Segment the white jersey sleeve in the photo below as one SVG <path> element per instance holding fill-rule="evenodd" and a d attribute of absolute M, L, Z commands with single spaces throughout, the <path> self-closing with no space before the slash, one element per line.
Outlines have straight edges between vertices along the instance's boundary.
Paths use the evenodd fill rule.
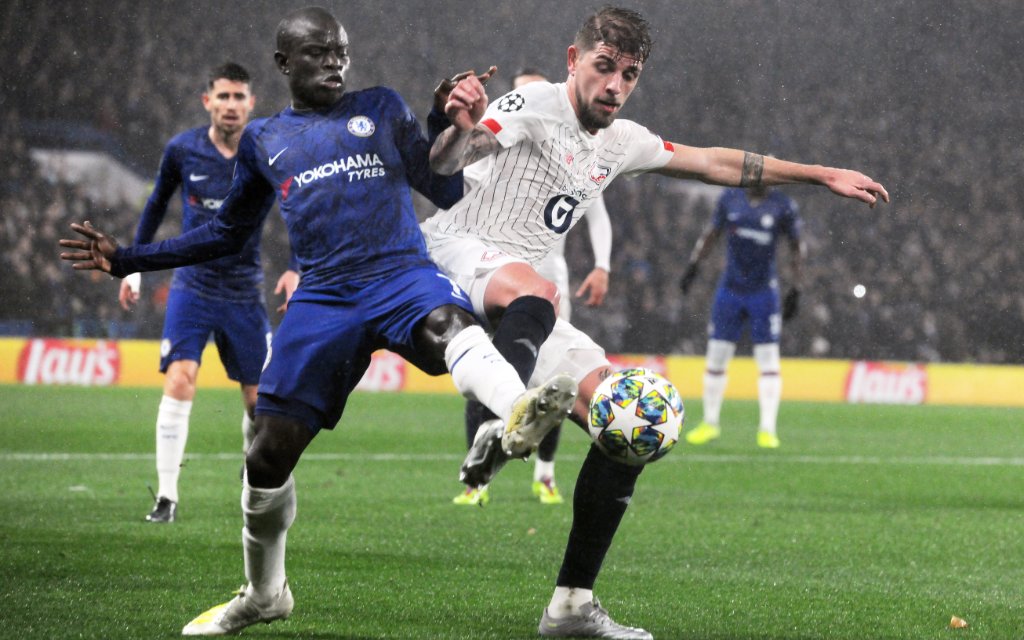
<path fill-rule="evenodd" d="M 602 196 L 596 198 L 589 208 L 586 217 L 588 228 L 589 236 L 594 255 L 594 267 L 610 272 L 610 256 L 612 244 L 612 229 L 610 219 Z"/>
<path fill-rule="evenodd" d="M 524 141 L 539 143 L 549 138 L 559 121 L 556 115 L 560 110 L 560 86 L 544 82 L 534 82 L 515 89 L 490 104 L 480 123 L 489 129 L 505 149 Z"/>
<path fill-rule="evenodd" d="M 673 156 L 673 146 L 643 126 L 628 120 L 621 120 L 616 122 L 615 131 L 625 142 L 623 146 L 627 154 L 619 175 L 630 177 L 659 169 L 665 166 Z"/>

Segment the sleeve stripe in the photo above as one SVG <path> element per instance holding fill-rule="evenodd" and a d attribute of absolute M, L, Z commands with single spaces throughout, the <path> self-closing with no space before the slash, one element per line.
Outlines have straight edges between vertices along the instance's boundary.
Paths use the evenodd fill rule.
<path fill-rule="evenodd" d="M 482 121 L 482 124 L 488 128 L 493 134 L 497 135 L 502 129 L 501 125 L 493 119 L 489 118 Z"/>
<path fill-rule="evenodd" d="M 670 152 L 674 152 L 674 148 L 671 142 L 667 141 L 663 141 L 664 148 L 665 150 Z"/>

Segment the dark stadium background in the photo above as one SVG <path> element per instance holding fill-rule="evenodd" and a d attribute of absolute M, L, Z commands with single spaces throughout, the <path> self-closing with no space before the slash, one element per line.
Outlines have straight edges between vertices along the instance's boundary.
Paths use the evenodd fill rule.
<path fill-rule="evenodd" d="M 787 356 L 1024 363 L 1024 288 L 1021 273 L 1024 136 L 1024 51 L 1018 1 L 955 2 L 915 0 L 864 3 L 718 0 L 693 2 L 621 2 L 644 11 L 654 27 L 655 50 L 625 114 L 668 139 L 698 146 L 722 145 L 768 152 L 790 159 L 857 168 L 886 184 L 894 203 L 873 210 L 808 187 L 786 188 L 801 206 L 810 251 L 801 314 L 784 331 L 783 353 Z M 257 118 L 286 106 L 286 88 L 271 62 L 276 21 L 303 2 L 142 2 L 122 0 L 46 3 L 10 0 L 0 5 L 0 145 L 5 155 L 0 182 L 0 331 L 14 334 L 158 337 L 162 319 L 157 294 L 167 275 L 146 275 L 143 307 L 130 315 L 118 309 L 116 282 L 75 273 L 58 261 L 56 242 L 71 221 L 88 218 L 130 242 L 141 202 L 104 202 L 84 185 L 64 182 L 31 160 L 32 149 L 84 149 L 105 151 L 149 181 L 155 172 L 164 141 L 182 129 L 209 122 L 198 100 L 207 67 L 229 58 L 254 71 Z M 326 3 L 346 25 L 353 48 L 349 87 L 392 85 L 424 116 L 437 80 L 465 68 L 499 65 L 492 98 L 505 91 L 510 73 L 522 65 L 537 66 L 559 81 L 565 76 L 565 49 L 591 3 L 523 0 L 499 3 L 370 1 Z M 650 177 L 614 183 L 607 195 L 615 233 L 612 288 L 608 306 L 598 312 L 576 306 L 576 322 L 611 351 L 700 354 L 717 261 L 709 262 L 689 297 L 683 299 L 675 287 L 690 249 L 709 215 L 714 190 Z M 589 267 L 586 231 L 575 232 L 568 248 L 575 283 Z M 283 259 L 282 226 L 276 216 L 266 235 L 274 279 Z M 862 283 L 868 294 L 859 300 L 850 291 Z"/>

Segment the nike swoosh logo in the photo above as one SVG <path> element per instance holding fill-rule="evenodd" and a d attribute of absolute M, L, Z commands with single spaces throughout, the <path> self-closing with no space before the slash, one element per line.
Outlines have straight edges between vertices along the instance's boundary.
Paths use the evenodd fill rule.
<path fill-rule="evenodd" d="M 514 341 L 515 344 L 522 344 L 530 351 L 534 358 L 538 357 L 538 353 L 537 349 L 529 339 L 521 338 Z"/>
<path fill-rule="evenodd" d="M 288 147 L 286 147 L 280 151 L 276 154 L 270 157 L 269 156 L 268 165 L 272 166 L 277 159 L 281 156 Z"/>
<path fill-rule="evenodd" d="M 195 182 L 202 181 L 207 179 L 210 177 L 207 175 L 197 175 L 193 173 L 190 173 L 189 180 Z"/>

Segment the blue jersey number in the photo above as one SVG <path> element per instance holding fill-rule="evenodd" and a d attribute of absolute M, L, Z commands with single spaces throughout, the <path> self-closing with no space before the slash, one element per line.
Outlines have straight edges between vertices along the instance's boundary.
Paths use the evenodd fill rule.
<path fill-rule="evenodd" d="M 571 226 L 575 209 L 579 204 L 579 200 L 567 195 L 559 195 L 550 199 L 545 207 L 544 216 L 546 226 L 553 231 L 560 234 L 566 232 Z"/>

